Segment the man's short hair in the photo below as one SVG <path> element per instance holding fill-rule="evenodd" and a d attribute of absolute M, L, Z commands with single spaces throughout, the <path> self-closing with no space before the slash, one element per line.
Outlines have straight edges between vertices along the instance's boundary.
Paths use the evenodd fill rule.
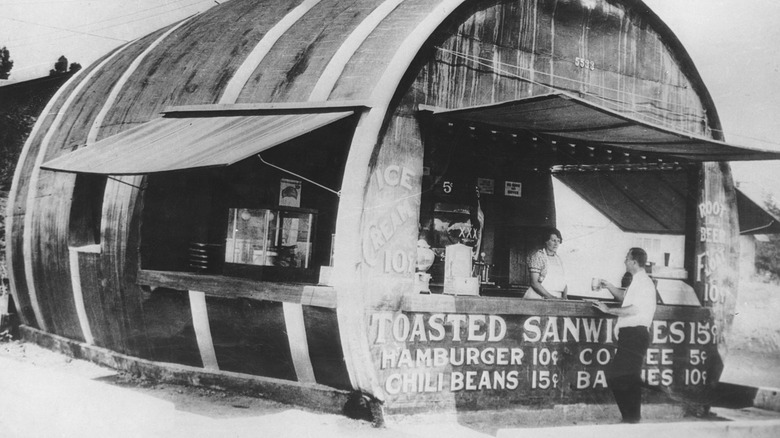
<path fill-rule="evenodd" d="M 629 250 L 629 254 L 632 260 L 636 261 L 639 267 L 644 267 L 647 263 L 647 259 L 648 257 L 646 252 L 643 248 L 634 247 Z"/>

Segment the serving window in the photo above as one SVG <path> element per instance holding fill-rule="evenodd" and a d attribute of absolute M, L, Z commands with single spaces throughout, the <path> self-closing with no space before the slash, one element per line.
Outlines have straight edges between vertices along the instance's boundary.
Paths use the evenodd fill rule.
<path fill-rule="evenodd" d="M 107 179 L 105 175 L 76 174 L 69 223 L 69 247 L 81 247 L 91 245 L 97 245 L 101 243 L 101 225 L 102 207 Z"/>
<path fill-rule="evenodd" d="M 480 204 L 485 216 L 482 232 L 482 243 L 471 252 L 486 260 L 476 259 L 476 266 L 495 267 L 488 283 L 481 279 L 478 287 L 467 291 L 485 293 L 493 284 L 520 297 L 525 286 L 523 261 L 529 251 L 529 243 L 540 226 L 556 224 L 554 195 L 549 183 L 552 177 L 559 179 L 612 221 L 618 229 L 615 234 L 638 233 L 683 236 L 683 254 L 669 255 L 680 264 L 672 266 L 661 265 L 659 253 L 650 273 L 656 278 L 671 281 L 678 289 L 658 298 L 664 303 L 698 305 L 707 293 L 701 290 L 701 259 L 694 253 L 710 240 L 696 240 L 703 231 L 695 229 L 702 220 L 716 222 L 721 219 L 704 212 L 705 218 L 697 216 L 696 208 L 726 203 L 726 191 L 704 181 L 707 174 L 719 179 L 722 172 L 709 164 L 738 160 L 777 159 L 777 154 L 733 145 L 709 137 L 708 120 L 704 117 L 698 131 L 685 133 L 675 117 L 650 121 L 626 108 L 613 109 L 614 102 L 589 94 L 554 90 L 547 92 L 495 103 L 450 109 L 420 104 L 418 113 L 425 147 L 425 166 L 429 172 L 425 181 L 421 210 L 421 240 L 418 252 L 425 253 L 434 213 L 437 186 L 447 189 L 454 178 L 465 180 L 467 185 L 480 188 Z M 592 247 L 583 246 L 581 252 L 598 261 L 601 255 Z M 434 260 L 431 277 L 434 285 L 439 283 Z M 696 205 L 706 192 L 711 194 L 703 206 Z M 693 279 L 697 279 L 697 294 L 692 293 Z M 619 248 L 622 254 L 631 246 L 630 242 Z M 552 212 L 545 217 L 539 217 L 540 212 Z M 732 231 L 735 223 L 724 224 Z M 709 224 L 701 228 L 708 234 Z M 583 270 L 579 265 L 568 268 Z M 426 276 L 418 273 L 418 281 Z"/>
<path fill-rule="evenodd" d="M 658 283 L 660 304 L 698 305 L 687 263 L 690 245 L 695 236 L 688 219 L 695 194 L 691 179 L 697 167 L 681 161 L 588 143 L 565 142 L 523 130 L 499 130 L 476 123 L 467 124 L 440 119 L 426 121 L 423 188 L 420 217 L 420 236 L 436 255 L 429 271 L 431 292 L 464 295 L 523 297 L 530 286 L 528 259 L 532 252 L 540 249 L 546 227 L 557 227 L 563 230 L 564 242 L 559 253 L 564 261 L 570 299 L 607 299 L 612 297 L 591 289 L 591 278 L 597 275 L 619 285 L 626 250 L 633 246 L 646 247 L 652 263 L 648 270 Z M 478 288 L 448 288 L 447 248 L 454 245 L 467 246 L 472 257 L 471 272 L 459 274 L 477 279 Z M 572 195 L 588 209 L 611 222 L 609 227 L 588 228 L 585 211 L 579 219 L 576 211 L 565 218 L 556 217 L 561 206 Z M 601 267 L 614 264 L 613 272 Z"/>
<path fill-rule="evenodd" d="M 338 205 L 337 192 L 341 185 L 352 122 L 346 120 L 320 129 L 227 167 L 155 173 L 148 175 L 145 188 L 143 219 L 141 229 L 141 267 L 145 270 L 204 274 L 275 282 L 318 283 L 321 267 L 331 264 L 332 243 Z"/>

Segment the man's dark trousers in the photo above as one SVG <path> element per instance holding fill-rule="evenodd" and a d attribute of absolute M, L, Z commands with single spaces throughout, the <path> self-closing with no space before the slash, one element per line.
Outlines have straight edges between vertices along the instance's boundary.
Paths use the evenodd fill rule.
<path fill-rule="evenodd" d="M 607 381 L 622 415 L 624 422 L 637 423 L 641 418 L 641 389 L 643 385 L 641 377 L 641 370 L 646 352 L 649 345 L 649 335 L 647 327 L 637 326 L 639 327 L 621 327 L 619 331 L 617 350 L 609 371 Z"/>

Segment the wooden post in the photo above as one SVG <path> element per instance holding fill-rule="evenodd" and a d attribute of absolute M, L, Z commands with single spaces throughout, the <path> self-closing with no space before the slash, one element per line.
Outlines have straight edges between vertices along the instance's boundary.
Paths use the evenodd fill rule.
<path fill-rule="evenodd" d="M 718 381 L 723 369 L 723 362 L 727 348 L 727 334 L 731 327 L 735 313 L 738 287 L 739 228 L 735 190 L 729 165 L 725 163 L 708 163 L 702 164 L 699 191 L 699 200 L 696 211 L 696 247 L 694 255 L 692 276 L 694 288 L 704 307 L 711 308 L 712 319 L 706 323 L 710 326 L 708 331 L 717 345 L 717 356 L 709 359 L 702 371 L 707 371 L 707 380 L 713 383 Z"/>
<path fill-rule="evenodd" d="M 9 314 L 9 294 L 8 289 L 6 285 L 7 278 L 5 266 L 4 264 L 0 264 L 0 334 L 5 331 L 5 327 L 9 324 L 10 315 Z"/>

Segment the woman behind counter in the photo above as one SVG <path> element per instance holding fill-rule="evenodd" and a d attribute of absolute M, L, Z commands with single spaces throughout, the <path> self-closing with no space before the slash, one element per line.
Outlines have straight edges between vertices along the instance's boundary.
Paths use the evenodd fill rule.
<path fill-rule="evenodd" d="M 546 228 L 542 237 L 542 248 L 532 253 L 528 259 L 528 263 L 531 280 L 531 286 L 526 292 L 524 297 L 531 299 L 543 299 L 560 298 L 567 299 L 567 285 L 562 260 L 557 254 L 558 247 L 562 242 L 562 237 L 560 231 L 555 228 Z"/>

